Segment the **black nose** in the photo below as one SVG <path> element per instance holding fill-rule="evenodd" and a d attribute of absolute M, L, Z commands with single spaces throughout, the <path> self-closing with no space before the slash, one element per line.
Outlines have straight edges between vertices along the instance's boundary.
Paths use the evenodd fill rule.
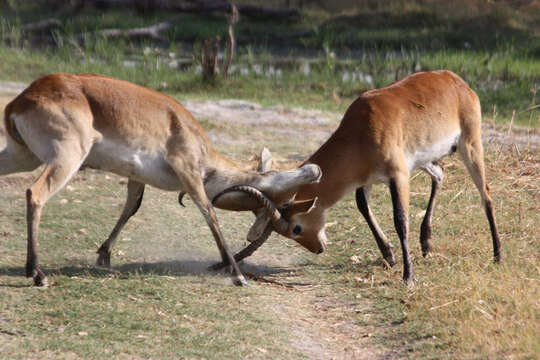
<path fill-rule="evenodd" d="M 324 249 L 325 248 L 321 248 L 321 249 L 317 251 L 317 254 L 319 254 L 323 253 Z"/>

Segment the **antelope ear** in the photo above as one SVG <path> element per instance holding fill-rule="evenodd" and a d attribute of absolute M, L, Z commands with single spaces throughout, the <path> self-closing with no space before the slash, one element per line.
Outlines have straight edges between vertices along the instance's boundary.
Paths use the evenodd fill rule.
<path fill-rule="evenodd" d="M 272 156 L 268 148 L 264 147 L 261 153 L 259 161 L 257 168 L 257 172 L 266 172 L 271 170 L 272 164 Z"/>
<path fill-rule="evenodd" d="M 295 214 L 309 213 L 310 212 L 316 207 L 318 201 L 318 197 L 315 197 L 315 198 L 307 200 L 296 201 L 285 210 L 288 216 L 291 216 Z"/>
<path fill-rule="evenodd" d="M 270 218 L 265 210 L 260 209 L 253 212 L 256 214 L 256 219 L 254 223 L 251 227 L 247 235 L 247 239 L 249 242 L 253 242 L 262 236 L 266 228 L 270 222 Z"/>

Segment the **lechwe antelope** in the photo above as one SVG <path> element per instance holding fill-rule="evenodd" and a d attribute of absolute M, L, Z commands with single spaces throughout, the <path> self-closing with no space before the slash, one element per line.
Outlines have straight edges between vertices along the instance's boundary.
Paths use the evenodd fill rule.
<path fill-rule="evenodd" d="M 391 265 L 395 264 L 391 246 L 375 220 L 368 204 L 369 195 L 372 184 L 383 182 L 389 186 L 393 205 L 394 223 L 401 243 L 404 266 L 403 280 L 409 285 L 413 282 L 414 276 L 408 249 L 409 173 L 418 168 L 428 173 L 432 179 L 431 195 L 421 227 L 420 239 L 423 256 L 431 252 L 431 221 L 435 199 L 443 178 L 443 169 L 436 163 L 442 158 L 458 151 L 480 193 L 490 226 L 493 243 L 494 258 L 497 263 L 500 259 L 500 243 L 495 223 L 491 199 L 484 172 L 483 149 L 481 139 L 481 111 L 478 97 L 462 79 L 450 71 L 435 71 L 413 74 L 382 89 L 365 92 L 349 107 L 336 131 L 306 162 L 319 165 L 324 175 L 319 183 L 302 186 L 298 192 L 294 203 L 282 212 L 291 225 L 285 234 L 313 252 L 320 252 L 326 241 L 325 228 L 325 211 L 351 190 L 356 189 L 356 199 L 358 208 L 367 221 L 385 260 Z M 253 241 L 262 231 L 271 232 L 272 225 L 267 217 L 259 216 L 250 232 Z M 262 244 L 262 240 L 257 240 L 235 258 L 239 260 L 249 254 Z M 308 210 L 313 201 L 317 197 L 315 204 Z"/>
<path fill-rule="evenodd" d="M 5 108 L 5 123 L 7 131 L 7 147 L 0 154 L 0 175 L 33 170 L 44 162 L 44 170 L 33 185 L 26 191 L 28 239 L 26 275 L 33 278 L 35 285 L 47 285 L 47 279 L 38 264 L 37 243 L 40 218 L 44 203 L 65 185 L 81 166 L 104 170 L 129 178 L 127 200 L 122 214 L 110 236 L 99 249 L 98 264 L 108 265 L 110 261 L 110 250 L 119 232 L 125 223 L 137 210 L 142 199 L 145 183 L 164 190 L 187 193 L 199 208 L 212 232 L 224 262 L 232 266 L 233 282 L 240 285 L 247 283 L 224 242 L 212 204 L 218 207 L 231 210 L 258 210 L 263 207 L 267 210 L 277 231 L 288 232 L 288 224 L 275 208 L 292 200 L 299 187 L 319 180 L 321 173 L 318 165 L 306 165 L 293 171 L 258 173 L 245 171 L 226 158 L 215 152 L 201 126 L 182 105 L 170 97 L 152 90 L 124 81 L 103 76 L 87 74 L 82 75 L 54 74 L 37 79 Z M 233 192 L 219 195 L 222 191 L 236 185 L 244 185 Z"/>

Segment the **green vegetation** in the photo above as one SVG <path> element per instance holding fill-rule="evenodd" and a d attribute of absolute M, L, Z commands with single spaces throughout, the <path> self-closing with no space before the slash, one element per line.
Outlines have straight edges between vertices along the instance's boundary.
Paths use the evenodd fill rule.
<path fill-rule="evenodd" d="M 160 12 L 142 14 L 134 10 L 98 10 L 90 8 L 74 16 L 43 8 L 39 2 L 14 6 L 17 11 L 3 12 L 0 37 L 4 40 L 0 47 L 0 79 L 30 81 L 40 75 L 52 72 L 95 72 L 126 79 L 167 92 L 181 99 L 192 97 L 223 98 L 243 98 L 267 104 L 308 107 L 343 112 L 352 101 L 365 90 L 383 86 L 417 70 L 450 69 L 464 77 L 480 96 L 485 114 L 492 117 L 496 107 L 496 121 L 509 121 L 515 109 L 515 123 L 537 127 L 539 110 L 527 111 L 535 102 L 540 83 L 540 59 L 539 14 L 528 8 L 517 10 L 500 2 L 464 2 L 450 6 L 443 2 L 414 2 L 410 4 L 388 1 L 371 12 L 368 4 L 359 5 L 357 12 L 334 16 L 312 7 L 305 10 L 301 21 L 291 23 L 242 18 L 235 30 L 239 46 L 235 63 L 237 67 L 231 76 L 211 85 L 203 82 L 192 56 L 192 48 L 197 49 L 202 40 L 212 36 L 225 34 L 226 22 L 223 17 L 186 15 L 162 34 L 170 40 L 170 44 L 157 46 L 149 41 L 90 37 L 81 43 L 73 39 L 77 34 L 109 28 L 126 29 L 151 25 L 170 19 L 171 14 Z M 24 39 L 20 30 L 22 24 L 53 16 L 59 18 L 63 26 L 51 37 L 39 41 Z"/>
<path fill-rule="evenodd" d="M 61 195 L 48 202 L 41 228 L 42 261 L 48 273 L 52 273 L 55 285 L 46 290 L 28 287 L 21 265 L 25 252 L 24 195 L 24 185 L 6 187 L 2 182 L 1 212 L 0 259 L 0 347 L 3 358 L 16 359 L 38 358 L 43 359 L 71 358 L 98 359 L 106 357 L 145 358 L 252 358 L 267 352 L 278 358 L 302 358 L 301 353 L 288 345 L 287 333 L 281 332 L 280 320 L 264 309 L 273 307 L 268 288 L 258 286 L 235 288 L 226 276 L 210 276 L 204 273 L 206 266 L 219 259 L 218 252 L 203 219 L 194 205 L 182 211 L 175 200 L 176 195 L 148 188 L 143 209 L 129 226 L 131 230 L 122 234 L 114 262 L 118 267 L 111 271 L 92 267 L 96 244 L 104 237 L 103 228 L 112 226 L 123 199 L 123 185 L 118 177 L 107 178 L 91 170 L 80 174 Z M 244 217 L 222 217 L 224 224 L 237 228 L 239 219 L 248 220 Z M 225 229 L 228 238 L 239 238 L 238 232 Z"/>

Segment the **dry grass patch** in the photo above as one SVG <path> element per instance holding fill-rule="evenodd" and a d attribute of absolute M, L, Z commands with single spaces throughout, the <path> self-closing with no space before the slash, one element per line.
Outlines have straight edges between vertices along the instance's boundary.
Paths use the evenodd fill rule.
<path fill-rule="evenodd" d="M 335 241 L 330 247 L 328 258 L 320 262 L 326 266 L 334 266 L 335 272 L 328 275 L 328 281 L 335 281 L 346 296 L 374 299 L 373 307 L 364 313 L 388 325 L 376 335 L 379 341 L 390 346 L 397 357 L 428 358 L 535 358 L 540 352 L 538 339 L 540 335 L 540 242 L 536 228 L 540 220 L 540 168 L 538 150 L 528 150 L 517 153 L 514 147 L 490 146 L 487 152 L 487 175 L 495 205 L 497 220 L 503 248 L 504 259 L 501 265 L 492 263 L 492 246 L 487 220 L 480 204 L 479 195 L 463 165 L 456 156 L 443 162 L 446 176 L 434 216 L 434 255 L 428 259 L 422 258 L 418 239 L 420 225 L 429 194 L 429 179 L 421 174 L 412 180 L 411 217 L 411 245 L 414 265 L 419 282 L 411 289 L 400 284 L 402 263 L 389 270 L 384 270 L 380 264 L 378 250 L 364 220 L 358 217 L 352 197 L 337 207 L 329 220 L 337 219 L 339 224 L 328 229 Z M 400 255 L 399 243 L 393 227 L 388 190 L 381 185 L 373 194 L 372 207 L 383 228 L 395 245 L 395 254 Z M 364 322 L 364 318 L 358 316 L 357 321 Z"/>

